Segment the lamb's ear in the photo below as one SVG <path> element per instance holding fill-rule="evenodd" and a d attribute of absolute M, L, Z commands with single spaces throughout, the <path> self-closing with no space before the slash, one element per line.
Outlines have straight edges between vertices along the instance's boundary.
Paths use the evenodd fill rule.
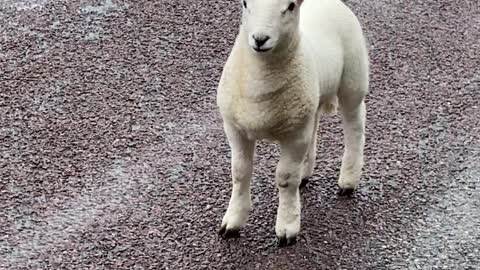
<path fill-rule="evenodd" d="M 297 0 L 297 5 L 300 6 L 301 6 L 304 1 L 305 0 Z"/>

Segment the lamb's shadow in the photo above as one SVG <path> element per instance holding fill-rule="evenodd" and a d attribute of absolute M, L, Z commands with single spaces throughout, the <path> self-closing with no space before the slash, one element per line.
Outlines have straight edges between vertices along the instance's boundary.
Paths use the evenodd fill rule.
<path fill-rule="evenodd" d="M 361 187 L 349 196 L 342 196 L 338 194 L 338 188 L 334 179 L 313 179 L 302 191 L 302 197 L 303 201 L 302 210 L 302 229 L 299 239 L 299 245 L 305 247 L 299 249 L 301 253 L 309 257 L 313 260 L 325 263 L 325 261 L 332 261 L 332 265 L 336 265 L 341 259 L 341 255 L 348 253 L 357 255 L 359 261 L 368 260 L 368 258 L 361 258 L 364 254 L 366 249 L 371 248 L 371 242 L 375 235 L 379 235 L 383 233 L 386 218 L 379 213 L 373 212 L 372 209 L 377 208 L 380 201 L 382 196 L 379 194 L 375 195 L 366 187 Z"/>

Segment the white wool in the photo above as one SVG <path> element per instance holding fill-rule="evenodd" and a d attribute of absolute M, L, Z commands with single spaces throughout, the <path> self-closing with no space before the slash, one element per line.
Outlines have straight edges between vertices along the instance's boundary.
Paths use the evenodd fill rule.
<path fill-rule="evenodd" d="M 341 189 L 353 189 L 357 187 L 363 165 L 365 110 L 364 98 L 368 91 L 368 55 L 361 27 L 355 15 L 339 0 L 246 0 L 243 4 L 242 23 L 234 45 L 224 67 L 218 86 L 217 103 L 224 122 L 225 131 L 232 150 L 232 166 L 233 188 L 229 206 L 222 222 L 222 227 L 227 231 L 239 230 L 246 222 L 251 205 L 250 198 L 250 184 L 255 140 L 266 139 L 279 142 L 282 154 L 276 172 L 276 180 L 279 190 L 279 204 L 276 227 L 277 237 L 292 240 L 300 231 L 300 204 L 298 188 L 301 179 L 312 175 L 315 162 L 316 138 L 319 116 L 335 114 L 339 103 L 344 121 L 345 149 L 340 177 L 338 183 Z M 291 12 L 288 8 L 293 3 L 294 7 Z M 259 44 L 257 39 L 267 40 Z"/>

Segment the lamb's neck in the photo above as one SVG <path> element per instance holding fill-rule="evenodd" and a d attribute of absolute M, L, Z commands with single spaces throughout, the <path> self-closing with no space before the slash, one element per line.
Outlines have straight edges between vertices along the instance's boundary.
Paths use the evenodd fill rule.
<path fill-rule="evenodd" d="M 296 64 L 300 50 L 300 36 L 299 34 L 287 45 L 283 47 L 275 47 L 274 51 L 263 53 L 255 52 L 248 44 L 248 39 L 242 27 L 236 41 L 235 52 L 239 67 L 238 71 L 244 75 L 240 76 L 243 81 L 244 89 L 243 93 L 248 96 L 255 98 L 259 98 L 263 99 L 263 96 L 270 96 L 285 89 L 288 82 L 294 80 L 297 75 Z"/>
<path fill-rule="evenodd" d="M 245 93 L 248 96 L 255 98 L 259 98 L 263 100 L 273 94 L 279 93 L 286 89 L 288 85 L 297 75 L 293 69 L 291 63 L 287 63 L 279 65 L 273 65 L 260 61 L 257 59 L 250 59 L 249 63 L 245 66 L 249 67 L 245 71 L 246 73 L 244 77 L 246 81 L 244 85 L 246 86 Z"/>
<path fill-rule="evenodd" d="M 260 59 L 254 55 L 252 56 L 246 57 L 246 66 L 248 67 L 245 71 L 247 76 L 243 77 L 248 80 L 245 85 L 247 86 L 246 91 L 247 95 L 256 97 L 273 94 L 285 90 L 285 89 L 291 81 L 296 80 L 297 74 L 296 66 L 295 62 L 297 61 L 292 53 L 288 58 L 277 62 L 264 61 L 264 59 Z"/>

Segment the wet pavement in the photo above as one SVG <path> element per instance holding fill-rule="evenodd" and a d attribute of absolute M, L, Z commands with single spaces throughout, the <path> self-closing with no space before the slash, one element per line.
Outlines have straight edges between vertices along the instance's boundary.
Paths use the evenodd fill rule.
<path fill-rule="evenodd" d="M 321 119 L 316 174 L 303 191 L 302 230 L 296 246 L 276 248 L 274 228 L 277 200 L 273 177 L 278 156 L 278 146 L 262 143 L 258 146 L 252 190 L 254 207 L 248 224 L 238 239 L 222 240 L 216 234 L 230 195 L 229 151 L 215 103 L 217 81 L 237 31 L 240 10 L 237 1 L 137 0 L 2 0 L 0 4 L 0 269 L 480 269 L 480 9 L 477 1 L 418 0 L 410 1 L 383 0 L 373 1 L 349 0 L 345 1 L 359 17 L 368 39 L 372 65 L 370 94 L 367 99 L 367 117 L 366 166 L 359 191 L 350 199 L 336 197 L 336 184 L 342 151 L 342 134 L 339 116 Z"/>

